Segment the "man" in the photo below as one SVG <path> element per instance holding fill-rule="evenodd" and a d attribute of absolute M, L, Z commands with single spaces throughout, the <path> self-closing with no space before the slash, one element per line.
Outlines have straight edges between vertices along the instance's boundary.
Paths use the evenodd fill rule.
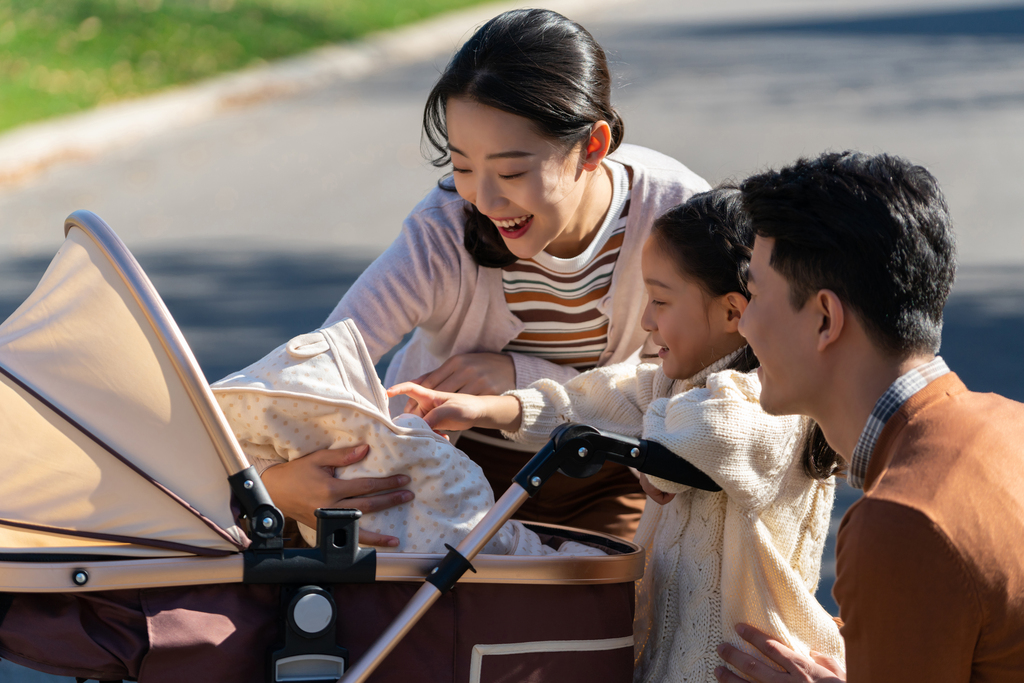
<path fill-rule="evenodd" d="M 784 669 L 780 672 L 727 644 L 718 648 L 723 659 L 748 678 L 765 682 L 828 680 L 873 681 L 1024 681 L 1024 405 L 995 395 L 970 393 L 938 356 L 943 308 L 955 274 L 954 242 L 947 207 L 933 175 L 896 157 L 830 153 L 748 179 L 740 188 L 757 236 L 749 271 L 751 299 L 739 327 L 761 361 L 762 405 L 770 414 L 802 413 L 815 419 L 848 468 L 848 482 L 865 493 L 844 516 L 837 539 L 837 577 L 833 592 L 840 608 L 848 671 L 815 653 L 806 658 L 744 624 L 736 631 Z M 715 672 L 720 681 L 744 681 L 722 665 Z"/>

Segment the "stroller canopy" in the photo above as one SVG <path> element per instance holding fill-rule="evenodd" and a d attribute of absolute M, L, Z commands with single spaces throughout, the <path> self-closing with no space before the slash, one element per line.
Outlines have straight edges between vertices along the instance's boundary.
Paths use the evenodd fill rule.
<path fill-rule="evenodd" d="M 0 554 L 154 557 L 234 554 L 248 544 L 244 532 L 236 526 L 226 477 L 249 466 L 234 440 L 185 341 L 147 277 L 115 234 L 94 213 L 72 213 L 65 226 L 66 239 L 32 295 L 0 327 L 0 440 L 4 444 L 0 490 Z"/>

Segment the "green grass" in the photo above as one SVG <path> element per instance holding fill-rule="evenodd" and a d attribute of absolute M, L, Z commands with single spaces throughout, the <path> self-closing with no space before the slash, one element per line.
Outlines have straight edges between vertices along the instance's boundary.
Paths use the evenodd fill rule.
<path fill-rule="evenodd" d="M 43 118 L 85 109 L 102 103 L 128 98 L 296 53 L 324 44 L 355 38 L 372 31 L 389 28 L 452 9 L 477 4 L 482 0 L 0 0 L 0 131 Z"/>

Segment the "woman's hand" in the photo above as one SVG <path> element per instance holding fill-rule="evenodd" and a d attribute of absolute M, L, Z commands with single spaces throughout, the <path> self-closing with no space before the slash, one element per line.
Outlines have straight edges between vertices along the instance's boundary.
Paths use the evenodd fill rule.
<path fill-rule="evenodd" d="M 501 353 L 486 352 L 461 354 L 450 357 L 438 368 L 411 381 L 426 388 L 442 392 L 478 395 L 499 395 L 516 388 L 514 363 L 511 356 Z"/>
<path fill-rule="evenodd" d="M 674 498 L 676 494 L 672 493 L 663 492 L 652 484 L 645 474 L 641 473 L 639 479 L 643 491 L 656 503 L 663 505 L 669 502 Z"/>
<path fill-rule="evenodd" d="M 476 396 L 459 393 L 450 393 L 432 390 L 413 382 L 404 382 L 387 390 L 388 397 L 407 394 L 410 398 L 405 410 L 423 418 L 432 429 L 439 431 L 461 431 L 475 426 L 508 431 L 517 431 L 521 423 L 521 413 L 519 401 L 514 396 Z"/>
<path fill-rule="evenodd" d="M 264 484 L 275 504 L 285 515 L 315 529 L 318 525 L 314 513 L 317 508 L 354 508 L 366 513 L 380 511 L 412 500 L 414 494 L 407 490 L 392 490 L 408 484 L 410 480 L 407 475 L 396 475 L 388 477 L 342 480 L 334 477 L 334 468 L 347 466 L 362 460 L 370 450 L 366 444 L 358 447 L 319 450 L 298 459 L 268 468 L 261 474 Z M 396 547 L 399 542 L 398 538 L 360 529 L 359 542 L 364 545 Z"/>
<path fill-rule="evenodd" d="M 784 671 L 778 671 L 731 645 L 724 643 L 718 646 L 718 652 L 721 657 L 747 678 L 741 678 L 722 666 L 717 667 L 714 672 L 716 679 L 725 683 L 744 683 L 748 680 L 760 683 L 843 683 L 846 679 L 846 673 L 841 664 L 832 657 L 812 651 L 810 657 L 799 654 L 761 631 L 746 624 L 739 624 L 734 628 L 740 636 L 781 667 Z"/>

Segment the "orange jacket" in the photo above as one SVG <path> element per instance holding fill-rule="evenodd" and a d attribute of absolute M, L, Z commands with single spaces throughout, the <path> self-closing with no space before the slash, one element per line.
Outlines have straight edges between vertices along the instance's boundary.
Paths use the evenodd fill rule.
<path fill-rule="evenodd" d="M 996 395 L 969 392 L 954 373 L 936 379 L 915 395 L 887 422 L 873 453 L 866 477 L 864 497 L 850 508 L 840 526 L 837 543 L 837 577 L 833 592 L 839 606 L 847 652 L 848 679 L 851 683 L 888 681 L 941 683 L 954 681 L 1017 682 L 1024 680 L 1024 405 Z"/>

